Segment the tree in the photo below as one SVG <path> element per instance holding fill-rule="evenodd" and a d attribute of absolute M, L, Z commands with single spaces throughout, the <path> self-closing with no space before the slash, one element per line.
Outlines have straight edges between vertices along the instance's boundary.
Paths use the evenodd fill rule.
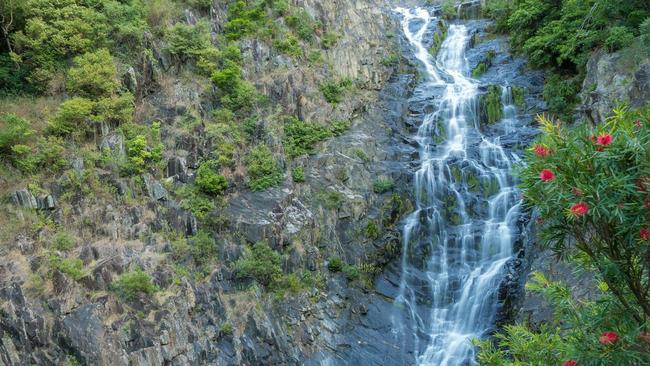
<path fill-rule="evenodd" d="M 69 93 L 79 96 L 89 98 L 96 98 L 114 95 L 118 91 L 119 85 L 117 78 L 117 71 L 110 52 L 106 49 L 102 48 L 95 51 L 88 52 L 74 58 L 73 66 L 68 73 L 67 88 Z"/>

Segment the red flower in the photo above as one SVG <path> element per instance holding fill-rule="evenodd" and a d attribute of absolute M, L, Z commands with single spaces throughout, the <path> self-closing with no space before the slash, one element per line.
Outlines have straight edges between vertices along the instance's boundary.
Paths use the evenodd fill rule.
<path fill-rule="evenodd" d="M 535 146 L 534 144 L 533 150 L 536 156 L 544 158 L 550 155 L 550 150 L 546 147 L 544 145 L 536 144 Z"/>
<path fill-rule="evenodd" d="M 544 220 L 543 218 L 539 217 L 536 220 L 536 224 L 541 225 L 543 225 L 545 221 Z"/>
<path fill-rule="evenodd" d="M 618 341 L 619 337 L 617 333 L 615 332 L 604 332 L 600 335 L 599 340 L 599 342 L 604 345 L 610 345 L 614 344 Z"/>
<path fill-rule="evenodd" d="M 582 196 L 583 194 L 583 193 L 579 188 L 575 188 L 575 187 L 572 189 L 572 193 L 576 196 Z"/>
<path fill-rule="evenodd" d="M 540 173 L 540 179 L 543 181 L 550 181 L 554 179 L 555 177 L 555 175 L 551 170 L 547 169 L 543 169 Z"/>
<path fill-rule="evenodd" d="M 640 129 L 642 125 L 642 121 L 640 120 L 636 120 L 635 122 L 635 126 Z"/>
<path fill-rule="evenodd" d="M 579 202 L 571 207 L 571 212 L 575 217 L 579 217 L 587 214 L 589 210 L 588 204 L 583 202 Z"/>
<path fill-rule="evenodd" d="M 570 359 L 566 361 L 563 365 L 564 366 L 577 366 L 578 364 L 574 359 Z"/>
<path fill-rule="evenodd" d="M 613 137 L 608 133 L 600 133 L 596 139 L 596 143 L 597 145 L 606 146 L 611 144 L 613 139 Z"/>
<path fill-rule="evenodd" d="M 645 228 L 640 229 L 640 233 L 639 234 L 641 239 L 645 241 L 649 239 L 650 237 L 650 231 L 648 228 L 644 227 Z"/>
<path fill-rule="evenodd" d="M 636 338 L 639 340 L 646 343 L 650 343 L 650 337 L 646 331 L 644 331 L 640 333 L 640 335 Z"/>

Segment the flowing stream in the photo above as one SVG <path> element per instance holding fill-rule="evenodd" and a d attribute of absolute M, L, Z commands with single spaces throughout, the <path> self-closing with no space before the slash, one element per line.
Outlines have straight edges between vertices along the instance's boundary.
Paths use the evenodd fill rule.
<path fill-rule="evenodd" d="M 401 15 L 404 34 L 416 59 L 420 64 L 421 80 L 411 99 L 413 103 L 426 103 L 427 108 L 414 138 L 419 146 L 419 166 L 413 179 L 416 202 L 415 210 L 406 219 L 403 231 L 403 246 L 399 292 L 395 302 L 400 314 L 394 318 L 395 331 L 402 337 L 411 337 L 416 365 L 449 366 L 474 364 L 474 348 L 470 340 L 482 337 L 492 328 L 497 310 L 496 292 L 503 277 L 504 264 L 511 258 L 513 243 L 518 234 L 517 222 L 521 202 L 510 170 L 517 156 L 502 148 L 498 138 L 484 136 L 480 131 L 478 111 L 480 84 L 471 77 L 465 54 L 472 35 L 464 24 L 451 24 L 435 59 L 427 50 L 437 20 L 426 8 L 409 9 L 397 8 Z M 501 122 L 508 133 L 516 116 L 508 86 L 503 86 L 504 117 Z"/>

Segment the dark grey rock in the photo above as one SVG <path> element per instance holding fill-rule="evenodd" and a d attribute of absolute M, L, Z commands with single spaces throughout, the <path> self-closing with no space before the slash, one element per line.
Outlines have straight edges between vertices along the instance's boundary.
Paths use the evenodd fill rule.
<path fill-rule="evenodd" d="M 26 189 L 19 189 L 21 190 L 14 191 L 11 196 L 12 201 L 14 205 L 26 208 L 38 208 L 38 204 L 35 197 Z"/>

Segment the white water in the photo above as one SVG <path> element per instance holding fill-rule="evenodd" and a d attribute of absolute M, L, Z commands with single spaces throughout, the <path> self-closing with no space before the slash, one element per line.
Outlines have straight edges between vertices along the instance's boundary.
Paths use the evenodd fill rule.
<path fill-rule="evenodd" d="M 436 60 L 427 51 L 427 30 L 435 20 L 426 9 L 398 9 L 401 16 L 403 29 L 426 80 L 416 89 L 413 99 L 424 100 L 431 104 L 433 112 L 425 114 L 415 137 L 420 149 L 420 166 L 414 177 L 416 208 L 406 219 L 403 233 L 402 274 L 396 305 L 401 313 L 394 320 L 395 332 L 404 337 L 411 337 L 416 365 L 451 366 L 474 364 L 474 349 L 470 340 L 482 337 L 492 327 L 497 309 L 496 291 L 502 278 L 504 264 L 511 258 L 513 241 L 518 235 L 516 221 L 519 215 L 520 197 L 510 172 L 513 156 L 499 145 L 498 137 L 491 141 L 478 131 L 477 105 L 479 90 L 479 83 L 470 77 L 465 52 L 471 37 L 465 25 L 451 25 Z M 506 119 L 515 119 L 515 113 L 508 98 L 504 97 L 507 102 Z M 512 123 L 504 121 L 505 129 L 512 128 Z"/>

